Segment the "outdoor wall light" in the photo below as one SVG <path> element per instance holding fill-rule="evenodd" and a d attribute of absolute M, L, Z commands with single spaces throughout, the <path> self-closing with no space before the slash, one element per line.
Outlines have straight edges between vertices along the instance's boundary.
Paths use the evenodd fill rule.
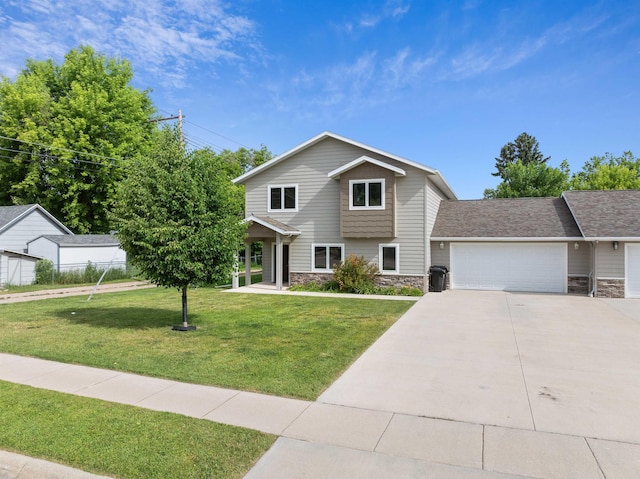
<path fill-rule="evenodd" d="M 579 250 L 579 246 L 580 246 L 578 242 L 575 242 L 574 244 L 574 248 L 575 250 Z"/>
<path fill-rule="evenodd" d="M 442 249 L 444 249 L 444 242 L 440 242 L 439 244 L 439 248 Z"/>
<path fill-rule="evenodd" d="M 613 248 L 614 250 L 618 250 L 619 245 L 618 241 L 613 241 Z"/>

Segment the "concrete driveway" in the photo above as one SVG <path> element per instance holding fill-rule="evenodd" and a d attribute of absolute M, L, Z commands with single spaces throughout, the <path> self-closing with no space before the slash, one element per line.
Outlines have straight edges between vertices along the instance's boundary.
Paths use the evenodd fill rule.
<path fill-rule="evenodd" d="M 596 299 L 576 296 L 464 291 L 447 291 L 427 295 L 400 320 L 318 399 L 322 402 L 375 410 L 521 429 L 640 443 L 640 300 Z"/>

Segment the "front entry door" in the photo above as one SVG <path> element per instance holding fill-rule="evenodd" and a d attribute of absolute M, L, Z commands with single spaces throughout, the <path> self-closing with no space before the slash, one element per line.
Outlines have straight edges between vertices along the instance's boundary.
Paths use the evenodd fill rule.
<path fill-rule="evenodd" d="M 283 244 L 283 257 L 282 259 L 283 283 L 289 283 L 289 244 Z M 273 255 L 274 261 L 272 267 L 272 282 L 275 282 L 276 274 L 276 267 L 278 259 L 277 256 L 277 248 L 275 244 L 273 246 Z"/>

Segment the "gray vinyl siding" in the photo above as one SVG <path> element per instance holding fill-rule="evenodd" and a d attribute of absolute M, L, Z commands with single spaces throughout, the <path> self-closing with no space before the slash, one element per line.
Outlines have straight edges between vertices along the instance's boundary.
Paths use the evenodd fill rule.
<path fill-rule="evenodd" d="M 400 268 L 399 273 L 405 275 L 416 275 L 425 274 L 424 267 L 425 262 L 426 246 L 424 234 L 425 230 L 425 173 L 407 166 L 407 176 L 397 178 L 396 182 L 397 220 L 397 239 L 388 242 L 400 244 Z"/>
<path fill-rule="evenodd" d="M 624 279 L 625 275 L 624 268 L 624 243 L 620 242 L 619 244 L 618 251 L 613 249 L 611 241 L 601 241 L 597 247 L 597 264 L 596 269 L 598 278 L 609 278 Z"/>
<path fill-rule="evenodd" d="M 311 272 L 311 244 L 344 243 L 346 256 L 352 253 L 378 263 L 379 245 L 392 243 L 400 245 L 400 274 L 424 274 L 423 268 L 425 251 L 424 234 L 424 197 L 425 173 L 419 170 L 364 149 L 328 138 L 245 181 L 247 215 L 266 215 L 300 230 L 300 236 L 291 239 L 290 258 L 290 272 Z M 368 239 L 342 238 L 340 232 L 340 181 L 326 177 L 328 173 L 364 155 L 400 167 L 407 172 L 407 177 L 396 177 L 396 237 Z M 298 184 L 298 212 L 267 212 L 267 186 L 284 184 Z M 265 246 L 265 271 L 270 271 L 268 261 L 271 253 Z"/>
<path fill-rule="evenodd" d="M 426 186 L 427 195 L 426 206 L 426 262 L 425 264 L 427 268 L 434 264 L 441 265 L 445 264 L 441 262 L 436 262 L 433 255 L 432 246 L 430 239 L 441 201 L 445 199 L 445 195 L 427 179 Z"/>
<path fill-rule="evenodd" d="M 19 221 L 0 234 L 0 249 L 22 252 L 26 252 L 28 242 L 43 235 L 64 234 L 67 232 L 60 228 L 38 210 L 34 210 Z"/>
<path fill-rule="evenodd" d="M 439 243 L 441 242 L 432 241 L 430 242 L 431 260 L 431 265 L 445 266 L 450 270 L 450 242 L 444 242 L 444 248 L 440 250 Z"/>
<path fill-rule="evenodd" d="M 568 275 L 588 275 L 591 271 L 591 245 L 587 242 L 578 242 L 580 248 L 576 251 L 574 246 L 575 242 L 568 243 Z"/>

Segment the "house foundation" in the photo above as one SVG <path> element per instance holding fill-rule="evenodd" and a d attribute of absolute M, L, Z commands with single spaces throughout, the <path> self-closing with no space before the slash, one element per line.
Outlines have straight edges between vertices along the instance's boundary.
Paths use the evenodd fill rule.
<path fill-rule="evenodd" d="M 382 275 L 376 277 L 374 281 L 374 285 L 381 287 L 408 287 L 417 288 L 424 292 L 425 290 L 425 280 L 423 276 L 405 275 Z M 333 273 L 309 273 L 291 272 L 289 276 L 290 285 L 305 285 L 313 282 L 319 284 L 323 284 L 333 280 Z"/>
<path fill-rule="evenodd" d="M 589 276 L 568 276 L 568 294 L 585 295 L 589 295 Z"/>
<path fill-rule="evenodd" d="M 625 298 L 625 281 L 622 279 L 607 279 L 597 278 L 597 288 L 596 297 L 607 298 Z"/>

